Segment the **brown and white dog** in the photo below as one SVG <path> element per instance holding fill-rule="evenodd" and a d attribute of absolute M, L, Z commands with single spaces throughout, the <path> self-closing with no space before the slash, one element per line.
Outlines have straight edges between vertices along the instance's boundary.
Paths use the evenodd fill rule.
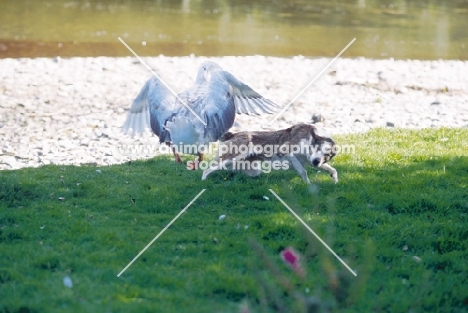
<path fill-rule="evenodd" d="M 338 183 L 338 175 L 336 170 L 327 163 L 335 156 L 335 142 L 327 135 L 322 132 L 313 125 L 309 124 L 298 124 L 288 128 L 276 131 L 262 131 L 231 133 L 227 133 L 220 140 L 218 157 L 215 163 L 218 163 L 203 171 L 202 180 L 206 179 L 208 175 L 217 170 L 223 169 L 244 171 L 248 176 L 257 176 L 262 172 L 268 172 L 272 169 L 287 169 L 292 165 L 306 183 L 310 183 L 305 166 L 310 163 L 313 167 L 327 171 L 331 176 L 334 182 Z"/>

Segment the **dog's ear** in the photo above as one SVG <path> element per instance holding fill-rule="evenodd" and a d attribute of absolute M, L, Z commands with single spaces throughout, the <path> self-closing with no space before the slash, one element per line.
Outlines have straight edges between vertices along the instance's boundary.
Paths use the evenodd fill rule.
<path fill-rule="evenodd" d="M 310 133 L 314 140 L 315 141 L 320 141 L 324 139 L 316 133 L 317 129 L 318 128 L 314 125 L 310 125 Z"/>

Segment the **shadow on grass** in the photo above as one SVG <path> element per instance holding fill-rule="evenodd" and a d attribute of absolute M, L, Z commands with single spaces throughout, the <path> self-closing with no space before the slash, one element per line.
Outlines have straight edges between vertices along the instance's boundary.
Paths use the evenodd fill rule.
<path fill-rule="evenodd" d="M 294 171 L 280 171 L 251 178 L 239 173 L 220 171 L 201 181 L 201 171 L 189 171 L 169 158 L 158 158 L 108 167 L 49 166 L 0 173 L 0 232 L 1 254 L 6 256 L 0 263 L 0 291 L 8 300 L 0 310 L 14 312 L 25 306 L 47 311 L 59 303 L 79 311 L 93 310 L 99 307 L 96 303 L 105 298 L 104 307 L 114 311 L 151 308 L 155 301 L 166 301 L 160 310 L 168 312 L 183 303 L 197 313 L 214 307 L 236 313 L 236 304 L 245 298 L 254 310 L 279 311 L 271 302 L 263 307 L 259 285 L 255 252 L 247 243 L 249 238 L 256 238 L 273 260 L 282 266 L 277 253 L 291 245 L 304 256 L 309 273 L 317 273 L 301 286 L 326 303 L 331 302 L 333 277 L 347 277 L 335 280 L 336 288 L 347 294 L 334 308 L 348 312 L 378 311 L 395 312 L 423 309 L 433 311 L 455 308 L 466 310 L 468 301 L 463 286 L 468 285 L 466 216 L 468 209 L 468 162 L 467 157 L 407 158 L 401 162 L 396 158 L 379 166 L 358 165 L 350 161 L 336 162 L 341 181 L 335 186 L 327 174 L 308 169 L 312 185 L 306 185 Z M 272 189 L 292 208 L 341 256 L 359 273 L 356 280 L 321 246 L 267 190 Z M 115 275 L 203 188 L 208 189 L 171 228 L 118 280 Z M 63 275 L 70 275 L 78 281 L 71 296 L 58 282 Z M 30 293 L 32 281 L 39 296 L 24 301 L 24 295 Z M 55 293 L 57 301 L 46 295 Z M 95 276 L 97 281 L 86 279 Z"/>

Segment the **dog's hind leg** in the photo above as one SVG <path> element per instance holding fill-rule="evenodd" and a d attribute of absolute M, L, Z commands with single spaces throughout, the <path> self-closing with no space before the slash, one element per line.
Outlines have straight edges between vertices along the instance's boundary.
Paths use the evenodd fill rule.
<path fill-rule="evenodd" d="M 220 163 L 216 163 L 218 164 L 212 166 L 208 169 L 204 170 L 202 176 L 202 180 L 206 180 L 207 176 L 211 174 L 213 172 L 221 169 L 225 169 L 232 164 L 232 160 L 225 160 Z"/>
<path fill-rule="evenodd" d="M 307 175 L 307 172 L 303 166 L 298 159 L 294 156 L 289 155 L 287 158 L 304 181 L 305 182 L 310 185 L 310 181 Z"/>
<path fill-rule="evenodd" d="M 214 166 L 210 168 L 203 171 L 202 178 L 200 179 L 205 180 L 206 180 L 207 176 L 211 174 L 213 172 L 217 170 L 218 170 L 220 169 L 216 166 L 215 168 Z"/>
<path fill-rule="evenodd" d="M 318 167 L 328 172 L 331 176 L 335 184 L 338 182 L 338 175 L 336 169 L 329 165 L 330 164 L 325 163 Z"/>

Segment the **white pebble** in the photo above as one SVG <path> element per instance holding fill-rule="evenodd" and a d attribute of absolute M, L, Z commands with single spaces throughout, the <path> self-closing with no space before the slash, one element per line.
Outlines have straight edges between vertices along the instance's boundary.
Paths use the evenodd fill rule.
<path fill-rule="evenodd" d="M 145 69 L 132 58 L 101 57 L 97 58 L 61 58 L 46 58 L 0 59 L 0 87 L 4 92 L 0 94 L 0 128 L 8 147 L 0 146 L 0 170 L 34 167 L 44 164 L 78 165 L 87 163 L 101 165 L 115 164 L 156 156 L 153 152 L 123 154 L 116 147 L 137 143 L 119 131 L 135 96 L 141 89 L 148 77 Z M 281 129 L 300 122 L 310 122 L 313 115 L 324 117 L 316 122 L 332 135 L 345 133 L 364 132 L 376 127 L 414 128 L 437 127 L 468 127 L 468 61 L 439 60 L 435 61 L 413 60 L 409 61 L 389 59 L 375 60 L 360 58 L 353 59 L 343 58 L 321 79 L 279 117 L 272 129 Z M 259 56 L 241 57 L 217 57 L 211 58 L 226 70 L 267 98 L 272 99 L 279 104 L 287 103 L 299 88 L 309 82 L 314 73 L 311 69 L 322 68 L 331 61 L 328 57 L 311 59 L 299 56 L 288 58 Z M 207 58 L 192 55 L 185 57 L 158 56 L 150 58 L 150 62 L 159 68 L 163 76 L 174 89 L 181 90 L 191 85 L 201 62 Z M 268 125 L 272 117 L 267 114 L 253 118 L 249 116 L 238 116 L 231 132 L 261 130 L 263 125 Z M 157 136 L 143 135 L 140 142 L 146 146 L 157 146 L 160 140 Z M 38 156 L 38 143 L 44 146 L 40 156 L 24 161 L 24 156 Z M 38 77 L 45 84 L 37 84 Z M 149 42 L 140 40 L 143 46 Z"/>
<path fill-rule="evenodd" d="M 72 288 L 73 286 L 73 284 L 71 278 L 67 276 L 66 275 L 63 279 L 63 283 L 65 287 Z"/>

